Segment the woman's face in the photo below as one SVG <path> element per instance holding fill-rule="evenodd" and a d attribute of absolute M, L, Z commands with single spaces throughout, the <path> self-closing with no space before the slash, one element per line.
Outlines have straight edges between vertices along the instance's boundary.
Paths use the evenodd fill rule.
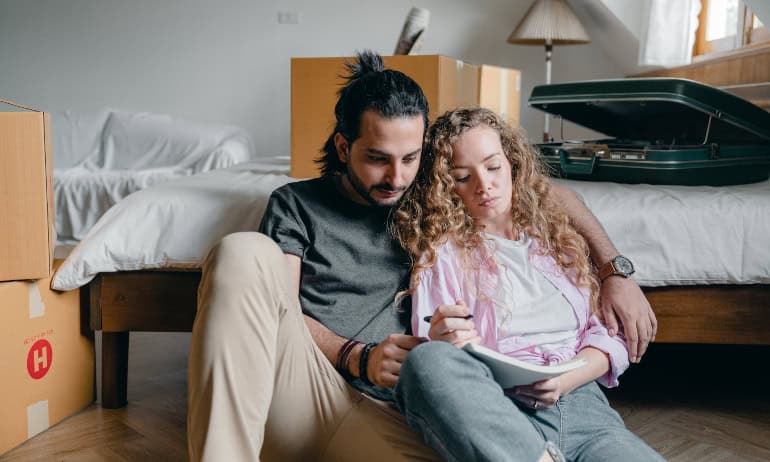
<path fill-rule="evenodd" d="M 511 165 L 504 153 L 498 132 L 482 124 L 467 131 L 453 145 L 453 156 L 449 172 L 455 181 L 455 189 L 461 198 L 467 211 L 474 219 L 477 225 L 483 225 L 486 231 L 493 233 L 509 229 L 511 221 L 512 181 Z"/>

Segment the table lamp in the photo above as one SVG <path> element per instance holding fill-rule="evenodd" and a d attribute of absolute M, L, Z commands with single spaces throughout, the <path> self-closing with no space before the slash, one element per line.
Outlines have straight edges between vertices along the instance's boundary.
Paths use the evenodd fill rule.
<path fill-rule="evenodd" d="M 585 44 L 590 42 L 590 38 L 570 7 L 564 0 L 535 0 L 525 15 L 507 39 L 507 43 L 530 45 L 544 45 L 546 54 L 546 84 L 551 84 L 551 62 L 553 45 Z M 549 133 L 549 114 L 545 113 L 545 118 L 543 140 L 547 142 L 552 140 Z"/>

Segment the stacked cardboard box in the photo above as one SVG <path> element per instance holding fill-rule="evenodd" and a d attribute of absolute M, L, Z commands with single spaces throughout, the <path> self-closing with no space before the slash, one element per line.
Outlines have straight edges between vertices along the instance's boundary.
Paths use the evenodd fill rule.
<path fill-rule="evenodd" d="M 490 65 L 480 65 L 479 70 L 478 99 L 478 105 L 495 111 L 513 127 L 518 127 L 520 114 L 521 71 Z"/>
<path fill-rule="evenodd" d="M 0 112 L 0 281 L 44 278 L 50 276 L 55 241 L 53 205 L 51 131 L 48 115 L 41 112 Z"/>
<path fill-rule="evenodd" d="M 398 70 L 413 78 L 422 87 L 430 107 L 429 119 L 433 120 L 445 111 L 459 107 L 481 106 L 497 111 L 514 126 L 518 126 L 520 106 L 520 71 L 487 65 L 477 66 L 440 55 L 392 56 L 383 58 L 386 68 Z M 291 176 L 298 178 L 309 178 L 318 176 L 320 172 L 314 160 L 319 157 L 320 149 L 334 128 L 334 106 L 338 97 L 337 93 L 344 83 L 345 63 L 354 60 L 349 57 L 327 58 L 292 58 L 291 63 Z"/>
<path fill-rule="evenodd" d="M 61 262 L 52 260 L 55 240 L 52 192 L 52 157 L 48 116 L 40 112 L 1 112 L 0 117 L 0 372 L 0 455 L 91 403 L 94 398 L 94 356 L 93 335 L 88 326 L 88 316 L 81 312 L 79 291 L 60 293 L 49 288 L 52 271 Z"/>

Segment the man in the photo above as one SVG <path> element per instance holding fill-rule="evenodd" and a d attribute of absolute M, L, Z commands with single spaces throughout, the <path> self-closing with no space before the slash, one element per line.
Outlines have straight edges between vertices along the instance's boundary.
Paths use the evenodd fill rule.
<path fill-rule="evenodd" d="M 191 460 L 291 460 L 438 460 L 390 405 L 402 363 L 410 350 L 423 341 L 406 333 L 410 311 L 393 305 L 395 294 L 407 287 L 410 263 L 386 230 L 387 216 L 417 175 L 429 105 L 417 83 L 398 71 L 384 70 L 380 56 L 365 51 L 349 69 L 352 73 L 335 106 L 336 126 L 324 147 L 321 178 L 289 184 L 273 193 L 260 229 L 269 238 L 253 232 L 228 235 L 206 258 L 199 294 L 199 306 L 191 343 L 189 377 L 188 441 Z M 610 276 L 602 288 L 608 325 L 617 329 L 616 313 L 623 325 L 633 355 L 638 361 L 655 332 L 654 314 L 633 280 Z M 555 188 L 579 230 L 590 240 L 594 261 L 603 264 L 618 254 L 591 213 L 570 191 Z"/>

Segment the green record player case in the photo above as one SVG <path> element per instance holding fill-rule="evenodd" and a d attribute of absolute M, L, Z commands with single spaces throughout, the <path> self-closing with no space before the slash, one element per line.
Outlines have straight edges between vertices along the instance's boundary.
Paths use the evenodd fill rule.
<path fill-rule="evenodd" d="M 745 100 L 714 87 L 686 79 L 664 78 L 644 78 L 584 81 L 535 86 L 528 101 L 528 105 L 604 134 L 610 138 L 587 141 L 567 141 L 542 143 L 535 146 L 553 175 L 572 179 L 629 183 L 696 185 L 729 185 L 765 181 L 770 175 L 770 113 Z"/>

